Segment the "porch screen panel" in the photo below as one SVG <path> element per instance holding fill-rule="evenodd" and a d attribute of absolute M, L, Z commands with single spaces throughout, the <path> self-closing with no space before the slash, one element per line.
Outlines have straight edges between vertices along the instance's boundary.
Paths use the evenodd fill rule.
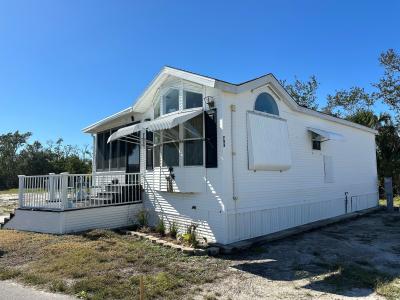
<path fill-rule="evenodd" d="M 105 144 L 104 143 L 104 133 L 98 133 L 96 137 L 96 169 L 98 170 L 102 170 L 104 167 L 104 148 Z"/>
<path fill-rule="evenodd" d="M 110 131 L 106 131 L 105 133 L 104 131 L 104 164 L 103 169 L 108 170 L 109 170 L 110 164 L 109 159 L 110 161 L 110 154 L 111 148 L 110 144 L 107 143 L 107 141 L 110 135 Z"/>
<path fill-rule="evenodd" d="M 127 172 L 131 173 L 135 173 L 140 171 L 140 145 L 138 144 L 128 143 L 127 148 Z"/>
<path fill-rule="evenodd" d="M 146 131 L 146 169 L 149 170 L 153 169 L 153 149 L 152 144 L 153 146 L 153 132 L 149 131 Z"/>
<path fill-rule="evenodd" d="M 119 149 L 119 141 L 114 141 L 110 143 L 111 147 L 111 161 L 110 166 L 111 164 L 111 169 L 115 170 L 118 169 L 118 165 Z M 115 129 L 111 131 L 111 134 L 115 132 L 116 131 Z"/>
<path fill-rule="evenodd" d="M 118 168 L 122 170 L 124 170 L 126 169 L 127 161 L 126 153 L 127 143 L 124 141 L 120 140 L 118 141 L 119 145 L 118 152 L 119 153 L 118 158 Z"/>
<path fill-rule="evenodd" d="M 248 166 L 250 170 L 277 171 L 281 171 L 288 170 L 291 166 L 291 155 L 287 123 L 284 119 L 277 117 L 266 115 L 260 113 L 248 112 L 247 115 L 248 151 Z"/>
<path fill-rule="evenodd" d="M 101 171 L 108 171 L 109 169 L 109 162 L 110 146 L 111 145 L 107 144 L 107 140 L 110 134 L 109 130 L 97 134 L 96 165 L 96 170 Z"/>

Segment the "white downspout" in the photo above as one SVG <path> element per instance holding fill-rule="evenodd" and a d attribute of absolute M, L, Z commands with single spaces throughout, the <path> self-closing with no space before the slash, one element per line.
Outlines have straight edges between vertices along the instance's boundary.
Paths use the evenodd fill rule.
<path fill-rule="evenodd" d="M 232 198 L 234 202 L 235 225 L 235 239 L 237 239 L 238 235 L 238 230 L 237 209 L 237 202 L 238 198 L 236 194 L 236 189 L 235 168 L 235 160 L 234 158 L 236 154 L 234 144 L 234 134 L 233 130 L 234 126 L 234 119 L 233 121 L 234 112 L 236 112 L 236 107 L 233 103 L 230 106 L 230 123 L 231 143 L 231 165 L 232 171 L 231 169 L 232 179 Z"/>
<path fill-rule="evenodd" d="M 236 195 L 235 173 L 235 166 L 234 161 L 235 163 L 234 156 L 236 155 L 234 145 L 233 123 L 233 116 L 235 111 L 236 113 L 236 106 L 232 104 L 230 107 L 231 114 L 230 119 L 230 123 L 231 142 L 231 157 L 232 177 L 232 197 L 235 202 L 235 204 L 238 199 Z M 235 205 L 236 208 L 236 204 Z"/>

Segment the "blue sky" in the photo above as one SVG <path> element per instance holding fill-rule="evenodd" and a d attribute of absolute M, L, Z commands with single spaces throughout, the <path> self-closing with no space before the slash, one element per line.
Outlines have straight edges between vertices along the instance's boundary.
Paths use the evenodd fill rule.
<path fill-rule="evenodd" d="M 294 1 L 145 1 L 35 0 L 31 1 L 3 0 L 0 4 L 0 133 L 18 130 L 34 132 L 33 138 L 43 142 L 62 137 L 66 143 L 83 145 L 92 143 L 90 136 L 80 132 L 83 127 L 131 105 L 163 65 L 170 65 L 233 82 L 245 81 L 272 71 L 279 79 L 293 80 L 295 74 L 302 80 L 314 73 L 321 84 L 318 93 L 320 103 L 324 105 L 326 95 L 340 89 L 358 85 L 366 88 L 383 73 L 376 58 L 389 47 L 400 51 L 400 34 L 399 1 Z"/>

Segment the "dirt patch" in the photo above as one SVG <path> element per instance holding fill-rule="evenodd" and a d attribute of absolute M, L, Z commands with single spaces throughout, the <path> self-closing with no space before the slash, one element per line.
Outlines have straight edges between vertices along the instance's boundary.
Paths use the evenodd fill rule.
<path fill-rule="evenodd" d="M 217 283 L 202 285 L 195 299 L 209 298 L 226 299 L 400 299 L 400 245 L 400 213 L 388 214 L 382 211 L 358 219 L 330 226 L 258 247 L 240 254 L 224 257 L 229 263 L 231 274 Z"/>

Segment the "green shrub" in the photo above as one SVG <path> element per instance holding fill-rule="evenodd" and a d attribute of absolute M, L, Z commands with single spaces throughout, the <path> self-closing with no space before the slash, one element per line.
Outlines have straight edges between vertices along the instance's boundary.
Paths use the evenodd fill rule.
<path fill-rule="evenodd" d="M 170 222 L 169 233 L 172 238 L 176 238 L 178 233 L 178 227 L 176 223 L 175 222 L 174 220 L 171 224 Z"/>
<path fill-rule="evenodd" d="M 188 226 L 186 232 L 182 236 L 184 242 L 189 245 L 193 247 L 197 247 L 198 245 L 198 243 L 196 231 L 196 225 L 192 224 L 193 225 Z"/>
<path fill-rule="evenodd" d="M 161 235 L 163 236 L 165 235 L 166 227 L 165 229 L 165 224 L 162 218 L 161 218 L 155 228 L 155 231 Z"/>
<path fill-rule="evenodd" d="M 149 222 L 148 223 L 149 215 L 147 211 L 143 209 L 144 210 L 140 210 L 137 215 L 137 220 L 141 228 L 142 227 L 147 227 Z"/>

